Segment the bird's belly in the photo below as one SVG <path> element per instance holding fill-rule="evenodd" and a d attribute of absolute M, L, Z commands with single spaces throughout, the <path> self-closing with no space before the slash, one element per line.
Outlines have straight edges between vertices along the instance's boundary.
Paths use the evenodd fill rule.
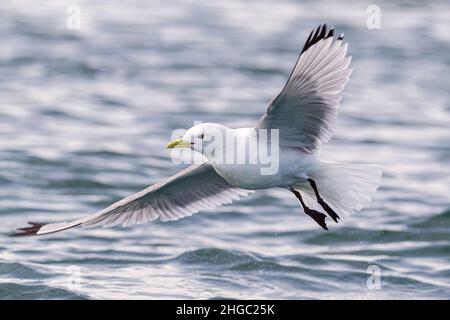
<path fill-rule="evenodd" d="M 275 187 L 282 187 L 287 185 L 290 183 L 283 178 L 280 171 L 274 174 L 262 174 L 261 166 L 257 165 L 227 164 L 229 165 L 213 165 L 216 171 L 226 180 L 232 185 L 240 188 L 253 190 L 264 189 Z"/>
<path fill-rule="evenodd" d="M 264 189 L 275 187 L 288 187 L 307 179 L 309 170 L 315 166 L 318 160 L 315 155 L 309 155 L 299 151 L 288 148 L 281 148 L 279 154 L 279 158 L 276 166 L 273 166 L 272 170 L 267 170 L 267 168 L 258 164 L 219 164 L 212 162 L 211 163 L 218 174 L 219 174 L 232 185 L 240 188 L 253 190 Z"/>

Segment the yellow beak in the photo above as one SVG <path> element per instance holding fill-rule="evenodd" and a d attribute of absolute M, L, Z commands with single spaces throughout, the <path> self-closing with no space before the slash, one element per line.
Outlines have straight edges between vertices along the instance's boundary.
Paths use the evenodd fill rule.
<path fill-rule="evenodd" d="M 192 144 L 181 139 L 175 139 L 167 144 L 166 147 L 168 149 L 177 148 L 181 148 L 190 147 L 191 145 Z"/>

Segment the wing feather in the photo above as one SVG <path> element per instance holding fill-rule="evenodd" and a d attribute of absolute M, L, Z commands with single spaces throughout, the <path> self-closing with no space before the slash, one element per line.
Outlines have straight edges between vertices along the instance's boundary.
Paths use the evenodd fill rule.
<path fill-rule="evenodd" d="M 309 36 L 284 88 L 270 104 L 265 114 L 257 125 L 255 129 L 279 129 L 281 146 L 299 148 L 309 153 L 317 151 L 321 144 L 328 141 L 333 135 L 339 105 L 341 98 L 340 93 L 348 81 L 352 71 L 350 67 L 351 57 L 347 55 L 347 44 L 342 44 L 343 34 L 335 40 L 333 28 L 328 29 L 325 23 L 312 31 Z"/>
<path fill-rule="evenodd" d="M 218 206 L 231 202 L 254 191 L 234 187 L 221 177 L 207 161 L 191 166 L 162 182 L 149 187 L 137 193 L 119 201 L 91 216 L 69 222 L 45 224 L 33 223 L 29 228 L 23 228 L 15 235 L 42 235 L 56 232 L 79 226 L 91 227 L 96 226 L 111 227 L 119 224 L 126 226 L 159 219 L 163 221 L 177 220 L 191 215 L 201 210 Z"/>

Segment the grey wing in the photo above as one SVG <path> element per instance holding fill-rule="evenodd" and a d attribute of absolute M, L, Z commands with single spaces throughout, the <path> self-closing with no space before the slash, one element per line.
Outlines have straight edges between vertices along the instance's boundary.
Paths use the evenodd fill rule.
<path fill-rule="evenodd" d="M 312 31 L 285 86 L 279 94 L 270 104 L 265 114 L 261 119 L 256 128 L 267 129 L 279 129 L 280 141 L 280 146 L 300 148 L 309 153 L 316 151 L 323 142 L 327 142 L 333 136 L 338 107 L 341 99 L 339 94 L 343 89 L 349 78 L 352 71 L 349 67 L 352 58 L 347 55 L 347 44 L 343 44 L 343 34 L 335 40 L 333 28 L 329 29 L 326 24 Z"/>
<path fill-rule="evenodd" d="M 22 232 L 15 235 L 42 235 L 56 232 L 79 226 L 98 226 L 109 227 L 121 224 L 125 226 L 159 219 L 163 221 L 174 220 L 189 216 L 201 210 L 229 203 L 254 191 L 234 187 L 219 175 L 207 161 L 200 164 L 192 165 L 164 181 L 149 187 L 137 193 L 115 203 L 93 215 L 69 222 L 47 224 L 31 223 L 30 227 L 20 229 Z"/>

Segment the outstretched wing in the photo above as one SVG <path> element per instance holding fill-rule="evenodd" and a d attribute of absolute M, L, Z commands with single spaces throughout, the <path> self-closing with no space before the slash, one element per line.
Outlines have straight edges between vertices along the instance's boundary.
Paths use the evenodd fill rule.
<path fill-rule="evenodd" d="M 347 44 L 343 44 L 343 34 L 336 39 L 334 37 L 334 28 L 329 28 L 325 24 L 312 31 L 285 86 L 275 99 L 271 102 L 265 114 L 260 121 L 256 128 L 267 129 L 279 129 L 280 146 L 300 148 L 309 153 L 316 151 L 323 142 L 327 142 L 333 135 L 339 103 L 341 99 L 339 95 L 348 81 L 352 71 L 349 67 L 352 58 L 347 55 Z"/>
<path fill-rule="evenodd" d="M 234 187 L 219 175 L 208 162 L 191 165 L 191 166 L 162 182 L 149 187 L 137 193 L 115 203 L 93 215 L 69 222 L 47 224 L 31 223 L 29 227 L 18 229 L 22 231 L 14 235 L 20 236 L 27 235 L 42 235 L 56 232 L 79 226 L 98 226 L 109 227 L 121 224 L 125 226 L 159 219 L 163 221 L 176 220 L 193 214 L 201 210 L 229 203 L 253 192 Z"/>

